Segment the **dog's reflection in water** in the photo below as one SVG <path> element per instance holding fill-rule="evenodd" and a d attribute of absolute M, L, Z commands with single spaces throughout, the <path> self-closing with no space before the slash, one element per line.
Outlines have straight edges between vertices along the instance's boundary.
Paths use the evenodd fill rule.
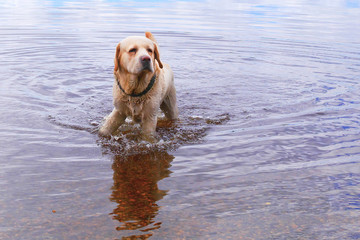
<path fill-rule="evenodd" d="M 156 202 L 164 197 L 167 191 L 158 189 L 158 181 L 169 176 L 171 172 L 167 169 L 171 166 L 170 164 L 174 157 L 165 152 L 155 152 L 144 155 L 136 155 L 124 158 L 120 156 L 116 156 L 112 167 L 114 171 L 113 180 L 114 178 L 114 184 L 112 188 L 112 193 L 110 200 L 118 204 L 111 214 L 113 218 L 119 221 L 120 225 L 116 228 L 118 231 L 125 230 L 138 230 L 145 232 L 159 228 L 162 222 L 155 222 L 155 218 L 159 210 L 159 207 Z M 146 233 L 143 237 L 146 237 Z"/>

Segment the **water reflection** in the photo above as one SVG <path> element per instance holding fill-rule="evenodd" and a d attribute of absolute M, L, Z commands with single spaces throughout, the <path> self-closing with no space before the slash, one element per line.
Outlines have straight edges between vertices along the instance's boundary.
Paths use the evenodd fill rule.
<path fill-rule="evenodd" d="M 169 168 L 174 157 L 166 152 L 150 152 L 152 153 L 133 155 L 125 158 L 121 155 L 115 155 L 112 167 L 114 171 L 113 178 L 114 182 L 111 195 L 110 200 L 118 204 L 111 214 L 114 220 L 119 221 L 119 225 L 115 229 L 119 231 L 126 230 L 139 230 L 144 233 L 142 236 L 136 235 L 130 237 L 139 237 L 145 239 L 153 234 L 147 232 L 160 228 L 162 222 L 157 222 L 155 219 L 160 207 L 156 202 L 160 200 L 167 194 L 167 190 L 162 190 L 158 188 L 158 181 L 169 176 L 171 172 Z"/>

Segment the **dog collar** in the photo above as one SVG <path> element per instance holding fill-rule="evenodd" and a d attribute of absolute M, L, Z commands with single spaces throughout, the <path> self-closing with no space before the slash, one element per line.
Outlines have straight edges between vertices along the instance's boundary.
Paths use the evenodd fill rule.
<path fill-rule="evenodd" d="M 150 83 L 149 84 L 145 90 L 137 94 L 130 94 L 126 93 L 124 89 L 122 88 L 118 79 L 116 77 L 117 84 L 121 91 L 126 95 L 132 97 L 140 97 L 144 95 L 150 91 L 154 84 L 156 79 L 156 75 L 154 75 L 151 79 Z"/>

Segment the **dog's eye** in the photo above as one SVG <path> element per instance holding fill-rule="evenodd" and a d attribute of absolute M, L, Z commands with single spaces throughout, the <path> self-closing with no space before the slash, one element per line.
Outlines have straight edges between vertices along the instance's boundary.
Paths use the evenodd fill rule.
<path fill-rule="evenodd" d="M 137 51 L 137 49 L 135 48 L 133 48 L 129 50 L 129 53 L 136 53 Z"/>
<path fill-rule="evenodd" d="M 150 48 L 146 50 L 150 53 L 154 52 L 152 50 L 152 49 L 151 50 Z"/>

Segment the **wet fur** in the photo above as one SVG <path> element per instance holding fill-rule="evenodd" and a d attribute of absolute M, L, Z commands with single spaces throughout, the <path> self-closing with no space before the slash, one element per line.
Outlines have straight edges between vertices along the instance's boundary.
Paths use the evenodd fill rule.
<path fill-rule="evenodd" d="M 113 100 L 114 108 L 110 115 L 106 117 L 106 119 L 99 131 L 99 135 L 108 136 L 114 133 L 125 120 L 127 117 L 131 117 L 134 121 L 141 124 L 142 129 L 144 136 L 151 136 L 155 133 L 157 121 L 157 113 L 160 108 L 168 119 L 174 120 L 178 118 L 178 110 L 176 100 L 176 93 L 173 73 L 169 65 L 162 63 L 160 59 L 159 48 L 154 37 L 150 32 L 146 32 L 144 37 L 136 36 L 126 38 L 117 45 L 114 62 L 114 74 L 115 80 L 113 86 Z M 142 97 L 132 97 L 127 94 L 137 94 L 142 92 L 148 85 L 155 73 L 157 77 L 152 89 Z M 150 57 L 150 65 L 145 68 L 141 63 L 141 57 Z M 126 94 L 119 89 L 116 79 L 118 80 Z M 136 53 L 130 51 L 133 49 L 137 49 Z"/>

